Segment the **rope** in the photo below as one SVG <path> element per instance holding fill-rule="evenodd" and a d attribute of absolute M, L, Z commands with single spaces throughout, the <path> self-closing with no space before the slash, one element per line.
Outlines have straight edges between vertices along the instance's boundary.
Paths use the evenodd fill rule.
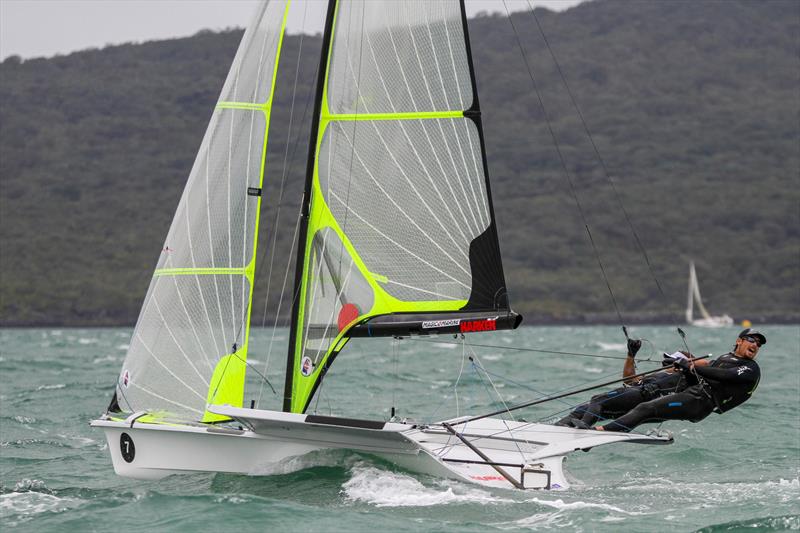
<path fill-rule="evenodd" d="M 525 65 L 538 99 L 545 121 L 570 189 L 571 194 L 579 212 L 590 241 L 595 258 L 600 268 L 601 272 L 609 293 L 620 324 L 625 324 L 623 318 L 598 251 L 596 246 L 584 212 L 556 136 L 553 129 L 552 124 L 544 104 L 543 100 L 526 54 L 520 40 L 516 27 L 509 11 L 505 0 L 502 1 L 515 36 L 516 41 L 522 55 Z"/>
<path fill-rule="evenodd" d="M 634 238 L 636 244 L 644 259 L 650 274 L 666 306 L 669 307 L 670 303 L 656 275 L 646 250 L 635 228 L 628 212 L 625 207 L 615 183 L 589 129 L 588 125 L 569 85 L 535 11 L 530 1 L 528 0 L 527 5 L 551 57 L 567 93 L 576 112 L 579 117 L 584 130 L 589 140 L 606 179 L 611 187 L 616 201 Z M 685 339 L 685 333 L 678 327 L 677 329 L 687 350 L 691 353 Z"/>
<path fill-rule="evenodd" d="M 624 360 L 627 356 L 615 356 L 583 353 L 536 349 L 510 346 L 491 345 L 481 344 L 470 344 L 470 346 L 475 347 L 489 348 L 505 350 L 562 355 L 567 355 L 620 360 Z M 449 345 L 453 342 L 429 340 L 411 337 L 401 337 L 400 339 L 404 340 L 434 344 Z M 660 362 L 660 359 L 642 358 L 637 358 L 637 361 L 646 362 Z M 648 342 L 647 339 L 641 339 Z"/>

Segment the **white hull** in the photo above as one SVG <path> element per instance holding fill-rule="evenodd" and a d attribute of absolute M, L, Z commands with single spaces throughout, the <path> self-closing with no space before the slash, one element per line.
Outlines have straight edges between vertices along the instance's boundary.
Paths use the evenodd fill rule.
<path fill-rule="evenodd" d="M 707 328 L 720 328 L 732 326 L 734 323 L 733 319 L 727 315 L 721 316 L 710 316 L 706 318 L 693 320 L 689 323 L 693 326 Z"/>
<path fill-rule="evenodd" d="M 278 471 L 281 463 L 314 451 L 345 449 L 376 455 L 411 471 L 441 477 L 454 478 L 487 486 L 505 488 L 546 488 L 563 489 L 569 487 L 562 465 L 567 453 L 616 442 L 668 444 L 672 438 L 584 430 L 487 418 L 463 424 L 456 420 L 448 423 L 485 456 L 481 457 L 440 424 L 425 426 L 395 423 L 380 423 L 292 414 L 280 412 L 213 406 L 215 412 L 233 417 L 242 424 L 242 430 L 202 425 L 173 425 L 136 422 L 136 414 L 123 421 L 103 419 L 93 421 L 92 426 L 104 429 L 116 474 L 123 476 L 144 479 L 156 479 L 182 472 L 223 472 L 255 475 Z"/>

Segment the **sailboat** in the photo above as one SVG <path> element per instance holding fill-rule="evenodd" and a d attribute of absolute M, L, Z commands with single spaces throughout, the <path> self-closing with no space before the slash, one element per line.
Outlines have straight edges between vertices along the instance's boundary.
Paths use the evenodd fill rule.
<path fill-rule="evenodd" d="M 288 0 L 272 0 L 260 6 L 238 49 L 163 246 L 107 411 L 90 425 L 104 430 L 116 474 L 153 480 L 172 474 L 201 471 L 249 474 L 317 450 L 346 449 L 378 456 L 412 471 L 496 487 L 524 489 L 556 489 L 569 487 L 563 466 L 565 455 L 611 443 L 668 444 L 670 436 L 589 431 L 488 416 L 467 416 L 425 424 L 308 414 L 309 405 L 335 359 L 366 337 L 401 337 L 443 334 L 471 335 L 517 328 L 523 318 L 511 309 L 502 267 L 484 145 L 483 130 L 463 1 L 331 0 L 327 8 L 298 237 L 289 346 L 281 412 L 243 405 L 261 201 L 275 201 L 264 196 L 264 166 L 277 72 L 289 9 Z"/>
<path fill-rule="evenodd" d="M 687 301 L 686 314 L 685 314 L 687 324 L 700 327 L 711 328 L 719 328 L 733 325 L 733 319 L 729 315 L 713 316 L 709 313 L 703 304 L 699 289 L 697 277 L 695 269 L 694 261 L 690 261 Z M 697 306 L 702 318 L 694 319 L 693 309 L 695 302 Z"/>

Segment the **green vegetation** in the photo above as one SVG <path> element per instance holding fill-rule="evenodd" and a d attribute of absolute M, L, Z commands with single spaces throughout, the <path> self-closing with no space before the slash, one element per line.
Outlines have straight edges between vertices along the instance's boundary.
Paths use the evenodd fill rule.
<path fill-rule="evenodd" d="M 696 260 L 701 289 L 710 310 L 752 320 L 800 318 L 800 68 L 797 56 L 800 4 L 794 1 L 656 2 L 592 1 L 559 14 L 536 11 L 617 191 L 611 187 L 530 13 L 513 16 L 575 189 L 625 321 L 678 319 L 685 303 L 689 258 Z M 202 33 L 186 39 L 110 47 L 46 59 L 8 58 L 0 67 L 0 325 L 108 325 L 134 323 L 172 215 L 242 32 Z M 491 182 L 511 302 L 532 323 L 544 321 L 618 320 L 509 21 L 500 16 L 473 19 L 470 29 L 485 127 Z M 289 161 L 281 219 L 289 229 L 278 235 L 272 290 L 281 285 L 304 174 L 309 110 L 304 113 L 312 89 L 320 38 L 305 37 L 288 153 Z M 290 36 L 285 42 L 268 159 L 266 198 L 279 193 L 300 36 Z M 261 274 L 256 288 L 254 322 L 260 324 L 268 275 Z M 270 249 L 275 212 L 265 213 L 261 251 Z M 624 205 L 663 292 L 658 288 L 619 205 Z"/>

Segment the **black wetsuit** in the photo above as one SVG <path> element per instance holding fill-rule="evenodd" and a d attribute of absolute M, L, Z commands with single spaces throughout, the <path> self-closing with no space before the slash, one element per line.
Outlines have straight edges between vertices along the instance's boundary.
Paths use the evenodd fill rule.
<path fill-rule="evenodd" d="M 667 395 L 638 405 L 631 411 L 605 426 L 605 430 L 627 432 L 644 422 L 659 422 L 667 420 L 686 420 L 697 422 L 705 418 L 713 411 L 723 413 L 745 402 L 755 390 L 760 380 L 760 369 L 757 363 L 750 359 L 736 357 L 733 353 L 728 353 L 711 362 L 708 366 L 695 366 L 695 372 L 702 380 L 688 387 L 682 392 Z M 690 373 L 690 379 L 694 376 Z"/>
<path fill-rule="evenodd" d="M 555 425 L 574 426 L 576 419 L 587 426 L 591 426 L 599 420 L 606 420 L 616 418 L 630 411 L 638 405 L 664 395 L 680 391 L 686 388 L 688 380 L 679 372 L 668 372 L 664 371 L 650 375 L 634 385 L 620 387 L 607 392 L 593 396 L 589 402 L 579 405 L 569 415 L 558 421 Z"/>

